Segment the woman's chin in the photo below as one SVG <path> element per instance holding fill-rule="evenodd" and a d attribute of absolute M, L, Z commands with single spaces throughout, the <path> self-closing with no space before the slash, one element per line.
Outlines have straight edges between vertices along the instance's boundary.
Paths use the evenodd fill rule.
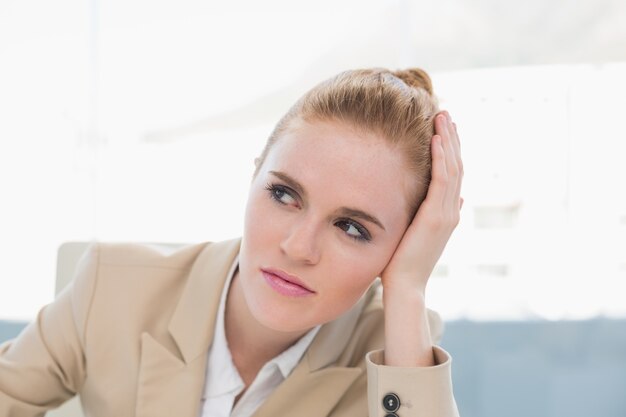
<path fill-rule="evenodd" d="M 266 308 L 256 305 L 258 306 L 250 306 L 251 313 L 258 323 L 264 327 L 273 331 L 284 333 L 303 333 L 318 324 L 314 323 L 308 323 L 308 320 L 295 312 L 281 311 L 275 308 Z"/>

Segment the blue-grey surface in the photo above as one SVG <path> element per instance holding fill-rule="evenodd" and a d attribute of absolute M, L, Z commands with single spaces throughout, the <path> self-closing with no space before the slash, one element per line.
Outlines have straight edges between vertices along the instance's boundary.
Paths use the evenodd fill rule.
<path fill-rule="evenodd" d="M 14 337 L 18 335 L 21 330 L 25 327 L 26 323 L 22 322 L 8 321 L 4 321 L 0 320 L 0 344 L 4 341 Z"/>
<path fill-rule="evenodd" d="M 442 345 L 453 357 L 453 377 L 456 397 L 461 417 L 626 417 L 626 320 L 597 319 L 588 321 L 556 322 L 481 322 L 459 321 L 447 322 Z M 18 334 L 25 323 L 6 322 L 0 321 L 0 343 Z"/>
<path fill-rule="evenodd" d="M 587 321 L 535 322 L 499 322 L 483 323 L 460 321 L 447 323 L 442 346 L 451 353 L 453 360 L 452 370 L 455 392 L 461 416 L 466 417 L 542 417 L 626 417 L 626 320 L 595 319 Z"/>

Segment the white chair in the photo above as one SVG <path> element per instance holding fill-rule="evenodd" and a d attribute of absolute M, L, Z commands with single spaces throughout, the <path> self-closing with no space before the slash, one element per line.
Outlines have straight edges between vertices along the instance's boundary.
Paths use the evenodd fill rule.
<path fill-rule="evenodd" d="M 55 291 L 57 295 L 73 278 L 76 266 L 82 255 L 89 245 L 89 242 L 70 242 L 60 245 L 57 256 L 57 269 Z M 84 415 L 78 395 L 71 400 L 67 402 L 60 407 L 46 413 L 46 417 L 83 417 Z"/>

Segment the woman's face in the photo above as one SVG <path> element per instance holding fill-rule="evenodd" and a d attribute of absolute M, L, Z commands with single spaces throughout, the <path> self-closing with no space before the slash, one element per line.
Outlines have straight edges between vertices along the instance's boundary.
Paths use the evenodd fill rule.
<path fill-rule="evenodd" d="M 252 183 L 246 210 L 244 232 L 240 254 L 239 277 L 249 309 L 261 324 L 277 331 L 302 331 L 334 319 L 351 307 L 387 265 L 408 224 L 407 192 L 412 186 L 412 175 L 405 167 L 403 156 L 376 135 L 360 133 L 346 125 L 335 122 L 317 122 L 313 124 L 302 123 L 288 131 L 275 143 Z"/>

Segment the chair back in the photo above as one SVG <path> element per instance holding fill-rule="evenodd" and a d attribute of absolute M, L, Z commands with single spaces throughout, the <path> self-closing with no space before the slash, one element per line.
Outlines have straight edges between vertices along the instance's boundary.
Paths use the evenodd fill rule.
<path fill-rule="evenodd" d="M 68 242 L 61 245 L 58 250 L 57 257 L 57 270 L 55 288 L 55 294 L 58 295 L 62 289 L 70 283 L 74 276 L 75 270 L 79 260 L 91 242 Z M 50 411 L 46 413 L 46 417 L 85 417 L 80 403 L 79 396 L 75 397 L 58 408 Z"/>

